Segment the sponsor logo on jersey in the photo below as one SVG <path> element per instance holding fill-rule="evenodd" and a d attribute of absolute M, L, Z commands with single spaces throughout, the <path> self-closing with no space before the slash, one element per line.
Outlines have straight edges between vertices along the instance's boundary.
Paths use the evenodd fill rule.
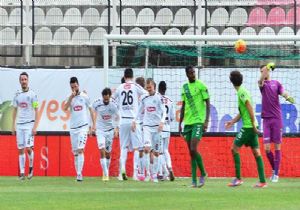
<path fill-rule="evenodd" d="M 127 90 L 131 88 L 131 84 L 129 83 L 125 83 L 124 85 L 124 89 Z"/>
<path fill-rule="evenodd" d="M 155 112 L 156 111 L 156 107 L 147 107 L 147 112 Z"/>
<path fill-rule="evenodd" d="M 102 115 L 102 119 L 104 120 L 108 120 L 111 119 L 111 115 Z"/>
<path fill-rule="evenodd" d="M 74 106 L 73 110 L 76 111 L 80 111 L 84 108 L 80 105 L 76 105 L 78 106 Z"/>
<path fill-rule="evenodd" d="M 19 105 L 20 108 L 27 108 L 28 106 L 29 105 L 25 102 L 21 102 Z"/>

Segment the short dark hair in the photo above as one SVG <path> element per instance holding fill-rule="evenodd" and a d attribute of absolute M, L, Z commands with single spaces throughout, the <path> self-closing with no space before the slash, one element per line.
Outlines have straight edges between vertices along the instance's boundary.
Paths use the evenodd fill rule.
<path fill-rule="evenodd" d="M 135 82 L 144 88 L 145 86 L 145 79 L 142 77 L 137 77 L 135 81 Z"/>
<path fill-rule="evenodd" d="M 189 70 L 195 68 L 191 65 L 187 65 L 189 66 L 186 66 L 185 70 L 186 74 L 187 74 Z"/>
<path fill-rule="evenodd" d="M 27 72 L 22 72 L 19 76 L 20 79 L 21 77 L 22 76 L 26 76 L 28 78 L 29 77 Z"/>
<path fill-rule="evenodd" d="M 124 78 L 133 78 L 133 70 L 130 68 L 126 68 L 124 72 Z"/>
<path fill-rule="evenodd" d="M 71 83 L 75 83 L 79 84 L 77 77 L 71 77 L 70 80 L 70 85 Z"/>
<path fill-rule="evenodd" d="M 108 95 L 111 96 L 112 94 L 111 89 L 109 88 L 104 88 L 102 92 L 102 96 Z"/>
<path fill-rule="evenodd" d="M 158 84 L 158 89 L 160 93 L 165 93 L 167 88 L 167 85 L 165 81 L 160 81 L 159 86 Z"/>
<path fill-rule="evenodd" d="M 234 86 L 241 86 L 241 85 L 243 81 L 243 76 L 239 71 L 235 70 L 236 71 L 232 71 L 230 74 L 230 80 Z"/>
<path fill-rule="evenodd" d="M 125 83 L 125 78 L 123 76 L 121 79 L 121 84 Z"/>
<path fill-rule="evenodd" d="M 154 78 L 147 78 L 146 83 L 147 84 L 148 84 L 152 83 L 154 86 L 154 88 L 156 88 L 156 84 L 154 80 L 152 79 Z"/>
<path fill-rule="evenodd" d="M 261 69 L 267 66 L 265 65 L 261 65 L 260 68 Z"/>

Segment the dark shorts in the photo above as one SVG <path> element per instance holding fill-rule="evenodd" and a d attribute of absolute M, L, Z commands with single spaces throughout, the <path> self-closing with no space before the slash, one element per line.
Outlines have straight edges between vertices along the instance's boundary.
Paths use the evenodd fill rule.
<path fill-rule="evenodd" d="M 185 140 L 187 141 L 191 141 L 191 140 L 196 138 L 199 142 L 202 137 L 203 131 L 203 124 L 198 123 L 200 124 L 186 125 L 184 126 L 184 130 L 183 135 Z"/>
<path fill-rule="evenodd" d="M 263 119 L 263 140 L 264 144 L 270 143 L 281 144 L 282 140 L 282 123 L 281 119 L 271 118 L 267 118 Z"/>
<path fill-rule="evenodd" d="M 242 145 L 249 146 L 252 148 L 259 148 L 258 136 L 253 130 L 253 128 L 241 128 L 240 132 L 236 135 L 236 137 L 234 141 L 234 144 L 239 147 L 240 147 L 244 146 Z"/>

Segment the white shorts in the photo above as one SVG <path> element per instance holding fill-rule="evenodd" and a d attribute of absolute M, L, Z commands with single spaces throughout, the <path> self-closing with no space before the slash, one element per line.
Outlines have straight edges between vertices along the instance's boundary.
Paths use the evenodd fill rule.
<path fill-rule="evenodd" d="M 34 136 L 32 134 L 33 123 L 29 123 L 31 124 L 27 124 L 27 126 L 19 126 L 17 125 L 16 133 L 17 141 L 17 147 L 18 149 L 22 149 L 32 147 L 34 146 Z"/>
<path fill-rule="evenodd" d="M 142 138 L 140 125 L 138 124 L 136 124 L 136 130 L 134 133 L 131 129 L 131 123 L 129 124 L 121 124 L 119 133 L 120 135 L 120 149 L 130 148 L 131 147 L 134 149 L 142 148 L 143 147 L 143 143 Z"/>
<path fill-rule="evenodd" d="M 107 131 L 103 132 L 105 131 L 99 130 L 97 128 L 96 132 L 98 147 L 100 149 L 105 149 L 106 152 L 110 153 L 112 149 L 113 140 L 114 134 L 114 129 Z"/>
<path fill-rule="evenodd" d="M 160 138 L 162 139 L 161 142 L 161 146 L 162 144 L 161 149 L 161 153 L 164 153 L 164 151 L 168 151 L 169 147 L 169 145 L 170 137 L 166 137 L 164 138 Z"/>
<path fill-rule="evenodd" d="M 143 129 L 144 143 L 144 147 L 150 147 L 153 151 L 158 152 L 162 151 L 161 150 L 161 133 L 156 131 L 153 131 L 153 129 L 146 126 L 144 126 Z"/>
<path fill-rule="evenodd" d="M 71 128 L 70 133 L 71 140 L 72 150 L 75 155 L 77 151 L 79 149 L 84 149 L 86 144 L 88 133 L 88 126 L 86 126 L 76 129 L 72 129 Z"/>

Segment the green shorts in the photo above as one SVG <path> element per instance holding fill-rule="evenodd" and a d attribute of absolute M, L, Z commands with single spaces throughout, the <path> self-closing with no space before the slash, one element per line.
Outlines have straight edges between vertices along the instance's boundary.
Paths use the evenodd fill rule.
<path fill-rule="evenodd" d="M 242 145 L 249 146 L 252 148 L 259 148 L 258 135 L 253 130 L 253 128 L 241 128 L 240 132 L 237 134 L 235 140 L 234 139 L 234 144 L 239 147 L 240 147 L 244 146 Z"/>
<path fill-rule="evenodd" d="M 184 126 L 184 130 L 183 135 L 185 140 L 187 141 L 191 141 L 191 140 L 196 138 L 199 142 L 202 137 L 203 131 L 203 124 L 197 123 L 198 124 L 186 125 Z"/>

